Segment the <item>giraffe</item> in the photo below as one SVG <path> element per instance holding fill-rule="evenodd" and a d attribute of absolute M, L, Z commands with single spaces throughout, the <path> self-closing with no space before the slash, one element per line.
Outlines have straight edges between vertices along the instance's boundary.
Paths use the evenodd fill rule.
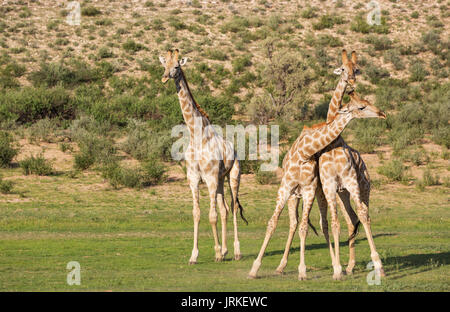
<path fill-rule="evenodd" d="M 366 101 L 363 101 L 356 98 L 352 98 L 345 108 L 338 111 L 336 116 L 331 123 L 318 124 L 311 128 L 305 128 L 292 146 L 288 152 L 287 161 L 283 161 L 283 175 L 280 186 L 278 190 L 276 207 L 274 212 L 268 223 L 265 237 L 259 253 L 253 264 L 251 271 L 249 273 L 249 278 L 256 278 L 257 273 L 261 265 L 263 255 L 271 237 L 275 230 L 279 216 L 286 202 L 291 195 L 301 196 L 303 199 L 303 210 L 300 228 L 307 228 L 307 222 L 318 184 L 317 163 L 313 156 L 327 146 L 337 138 L 351 120 L 355 118 L 380 118 L 386 115 L 380 110 Z M 306 267 L 304 261 L 304 252 L 306 231 L 300 231 L 301 246 L 300 251 L 299 280 L 306 277 Z"/>
<path fill-rule="evenodd" d="M 174 79 L 184 120 L 190 133 L 190 141 L 185 156 L 187 171 L 187 177 L 192 194 L 193 200 L 194 242 L 189 264 L 196 264 L 199 252 L 198 247 L 198 229 L 200 218 L 199 195 L 199 183 L 201 179 L 206 183 L 210 198 L 209 221 L 211 225 L 214 239 L 215 261 L 222 261 L 228 252 L 226 233 L 227 216 L 230 209 L 224 197 L 224 185 L 225 177 L 228 177 L 228 182 L 231 192 L 231 210 L 233 214 L 234 236 L 234 260 L 241 260 L 240 243 L 238 238 L 237 221 L 237 208 L 239 208 L 241 218 L 247 223 L 242 213 L 243 209 L 238 198 L 238 191 L 240 183 L 240 165 L 231 142 L 225 140 L 215 132 L 205 111 L 195 101 L 190 90 L 182 68 L 187 63 L 187 58 L 178 59 L 179 55 L 179 50 L 168 50 L 166 57 L 160 56 L 159 58 L 165 70 L 162 79 L 163 84 L 170 79 Z M 222 244 L 220 247 L 217 229 L 217 216 L 216 205 L 218 205 L 221 219 L 222 239 Z"/>
<path fill-rule="evenodd" d="M 348 85 L 353 90 L 356 78 L 360 71 L 357 65 L 357 59 L 355 50 L 351 52 L 351 59 L 348 58 L 347 52 L 344 48 L 341 53 L 342 65 L 334 70 L 334 74 L 338 75 L 341 77 L 330 101 L 327 117 L 327 122 L 331 122 L 336 115 L 342 101 L 343 96 Z M 298 225 L 298 214 L 299 196 L 291 196 L 288 202 L 288 208 L 290 223 L 290 227 L 288 237 L 285 248 L 284 253 L 279 265 L 276 270 L 276 273 L 282 274 L 287 263 L 290 247 Z M 357 216 L 351 208 L 350 211 L 343 210 L 346 220 L 351 220 L 351 216 Z M 326 200 L 318 200 L 321 211 L 327 211 Z M 325 198 L 319 181 L 316 197 Z M 283 162 L 288 161 L 289 153 L 288 153 L 283 161 Z M 308 229 L 302 228 L 302 232 Z M 345 206 L 340 205 L 341 209 Z"/>
<path fill-rule="evenodd" d="M 367 168 L 359 152 L 349 147 L 340 135 L 335 141 L 320 152 L 319 161 L 319 174 L 323 192 L 318 198 L 321 215 L 321 225 L 329 247 L 334 269 L 334 277 L 339 280 L 342 276 L 342 269 L 340 264 L 339 251 L 339 239 L 340 225 L 337 217 L 336 202 L 338 192 L 340 205 L 348 214 L 344 214 L 348 227 L 349 237 L 349 262 L 345 272 L 351 275 L 355 264 L 354 238 L 360 221 L 363 225 L 371 252 L 371 256 L 376 273 L 381 276 L 385 276 L 381 261 L 376 249 L 371 230 L 369 212 L 370 178 Z M 330 208 L 332 223 L 332 229 L 335 248 L 334 254 L 333 249 L 328 237 L 327 210 L 327 203 Z M 362 101 L 353 90 L 349 94 L 352 100 Z M 350 196 L 356 204 L 357 208 L 357 216 L 354 212 L 350 202 Z M 333 115 L 328 115 L 332 119 Z"/>

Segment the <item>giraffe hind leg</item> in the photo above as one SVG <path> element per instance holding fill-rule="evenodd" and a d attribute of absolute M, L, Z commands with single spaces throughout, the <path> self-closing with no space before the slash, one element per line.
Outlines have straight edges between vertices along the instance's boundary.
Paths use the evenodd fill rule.
<path fill-rule="evenodd" d="M 279 265 L 276 270 L 276 273 L 282 274 L 287 264 L 289 253 L 293 238 L 297 229 L 298 221 L 298 212 L 299 198 L 292 194 L 288 201 L 288 208 L 290 223 L 289 233 L 285 248 L 284 253 Z"/>

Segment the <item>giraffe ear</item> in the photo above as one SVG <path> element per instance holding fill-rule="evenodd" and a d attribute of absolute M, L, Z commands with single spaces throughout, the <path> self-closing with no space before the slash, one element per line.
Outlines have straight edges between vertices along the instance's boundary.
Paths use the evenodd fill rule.
<path fill-rule="evenodd" d="M 343 71 L 343 69 L 342 68 L 338 68 L 334 70 L 333 73 L 337 75 L 341 75 Z"/>
<path fill-rule="evenodd" d="M 186 56 L 185 58 L 183 58 L 179 61 L 179 65 L 182 66 L 183 66 L 187 63 L 188 59 Z"/>
<path fill-rule="evenodd" d="M 162 65 L 165 66 L 166 62 L 165 58 L 163 56 L 159 56 L 159 59 Z"/>

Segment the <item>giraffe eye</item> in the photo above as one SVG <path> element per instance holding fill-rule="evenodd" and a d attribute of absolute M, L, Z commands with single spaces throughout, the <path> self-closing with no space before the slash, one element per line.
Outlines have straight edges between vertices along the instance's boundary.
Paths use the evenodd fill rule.
<path fill-rule="evenodd" d="M 361 108 L 357 108 L 362 111 L 363 110 L 367 107 L 359 107 Z"/>

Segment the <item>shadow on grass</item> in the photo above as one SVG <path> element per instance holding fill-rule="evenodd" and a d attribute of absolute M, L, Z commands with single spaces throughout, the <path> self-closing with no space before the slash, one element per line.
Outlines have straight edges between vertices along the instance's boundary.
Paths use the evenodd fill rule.
<path fill-rule="evenodd" d="M 306 251 L 310 250 L 323 249 L 321 248 L 328 249 L 328 246 L 325 241 L 324 243 L 314 244 L 310 244 L 309 246 L 306 242 Z M 284 254 L 284 249 L 280 250 L 278 250 L 266 252 L 264 255 L 265 257 L 267 256 L 282 255 Z M 394 236 L 398 234 L 394 233 L 382 233 L 384 234 L 379 234 L 373 235 L 374 239 L 378 237 L 389 236 Z M 356 238 L 355 241 L 355 245 L 361 242 L 366 241 L 368 241 L 366 237 L 362 237 L 360 238 Z M 298 247 L 291 247 L 289 251 L 289 254 L 297 252 L 299 252 L 300 248 Z M 257 254 L 248 254 L 250 255 L 245 255 L 244 254 L 243 259 L 252 258 L 256 258 Z M 339 247 L 347 246 L 349 242 L 345 241 L 341 241 L 339 245 L 341 246 Z M 334 248 L 334 243 L 333 246 Z"/>
<path fill-rule="evenodd" d="M 403 277 L 428 271 L 435 269 L 442 265 L 447 265 L 450 258 L 450 252 L 441 252 L 439 253 L 417 254 L 413 254 L 402 256 L 397 256 L 387 257 L 384 261 L 383 265 L 388 268 L 386 273 L 389 274 L 390 269 L 392 273 L 392 279 L 399 279 Z"/>

